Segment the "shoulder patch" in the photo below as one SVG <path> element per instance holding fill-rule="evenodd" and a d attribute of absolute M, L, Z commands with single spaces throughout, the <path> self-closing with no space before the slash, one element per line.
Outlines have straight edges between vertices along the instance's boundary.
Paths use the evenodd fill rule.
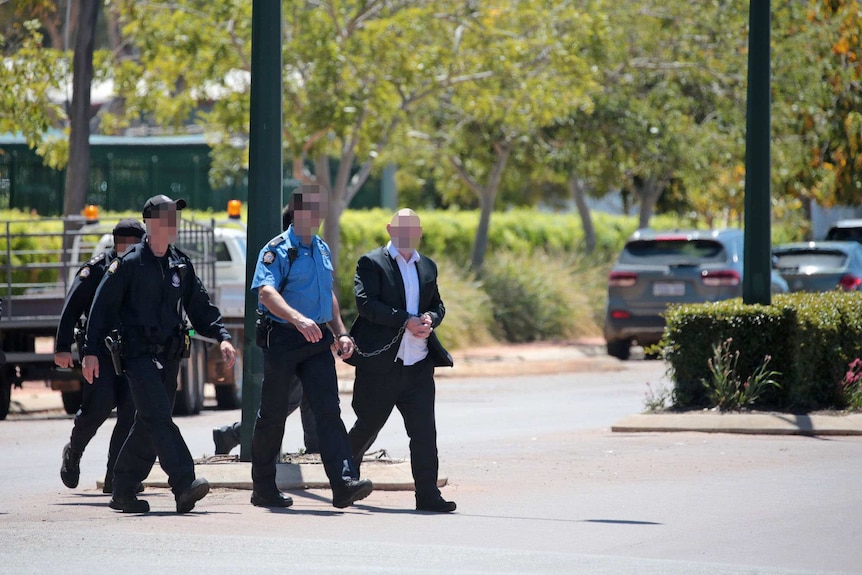
<path fill-rule="evenodd" d="M 279 245 L 285 241 L 285 238 L 280 235 L 274 238 L 268 243 L 268 247 L 273 248 Z"/>
<path fill-rule="evenodd" d="M 262 262 L 267 265 L 268 265 L 274 262 L 276 258 L 276 256 L 275 252 L 269 250 L 263 253 Z"/>
<path fill-rule="evenodd" d="M 115 259 L 110 265 L 107 270 L 108 275 L 109 274 L 113 274 L 118 268 L 120 263 L 120 259 Z"/>
<path fill-rule="evenodd" d="M 89 277 L 91 272 L 90 269 L 89 265 L 87 265 L 80 270 L 79 276 L 81 279 L 85 279 Z"/>

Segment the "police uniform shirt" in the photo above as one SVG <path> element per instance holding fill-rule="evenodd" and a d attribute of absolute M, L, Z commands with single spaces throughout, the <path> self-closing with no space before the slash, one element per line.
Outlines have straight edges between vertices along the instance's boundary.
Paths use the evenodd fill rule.
<path fill-rule="evenodd" d="M 183 318 L 181 314 L 184 308 L 194 329 L 202 335 L 222 342 L 232 339 L 223 324 L 220 312 L 211 302 L 205 288 L 198 278 L 188 257 L 172 245 L 162 258 L 157 257 L 146 242 L 146 235 L 142 242 L 133 246 L 109 265 L 95 296 L 89 315 L 85 354 L 90 354 L 96 349 L 118 319 L 124 330 L 130 332 L 134 331 L 148 343 L 162 344 L 172 337 L 176 337 Z"/>
<path fill-rule="evenodd" d="M 272 240 L 260 251 L 251 288 L 256 294 L 260 286 L 268 285 L 278 290 L 286 277 L 289 277 L 280 294 L 288 305 L 304 316 L 319 324 L 332 321 L 332 288 L 333 284 L 331 254 L 327 244 L 315 234 L 311 240 L 311 245 L 305 244 L 295 235 L 293 225 L 287 230 Z M 287 253 L 291 247 L 297 248 L 297 256 L 291 266 Z M 275 322 L 287 323 L 283 319 L 266 312 Z"/>
<path fill-rule="evenodd" d="M 70 352 L 74 337 L 74 328 L 80 317 L 88 313 L 95 294 L 106 269 L 116 257 L 116 251 L 111 248 L 87 261 L 78 271 L 66 296 L 55 340 L 55 353 Z"/>

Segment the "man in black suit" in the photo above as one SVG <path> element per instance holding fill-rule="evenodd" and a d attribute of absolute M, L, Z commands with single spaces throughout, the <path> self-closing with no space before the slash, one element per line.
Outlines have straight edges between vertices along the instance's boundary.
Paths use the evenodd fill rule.
<path fill-rule="evenodd" d="M 433 329 L 441 323 L 446 311 L 438 291 L 436 263 L 417 251 L 422 232 L 420 219 L 412 209 L 402 209 L 395 214 L 387 227 L 391 240 L 387 245 L 363 255 L 358 261 L 354 283 L 355 296 L 359 315 L 349 332 L 359 349 L 346 361 L 356 367 L 352 405 L 358 420 L 348 434 L 352 455 L 357 466 L 396 406 L 401 413 L 408 435 L 417 511 L 453 512 L 457 504 L 443 499 L 437 486 L 438 472 L 438 456 L 436 440 L 434 370 L 436 366 L 453 366 L 452 358 L 439 341 Z"/>

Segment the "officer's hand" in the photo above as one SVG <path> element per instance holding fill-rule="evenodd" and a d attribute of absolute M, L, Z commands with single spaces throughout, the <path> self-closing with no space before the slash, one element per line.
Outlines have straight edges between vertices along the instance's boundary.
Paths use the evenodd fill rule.
<path fill-rule="evenodd" d="M 58 352 L 54 354 L 54 362 L 58 367 L 63 368 L 73 368 L 73 360 L 71 352 Z"/>
<path fill-rule="evenodd" d="M 89 384 L 93 383 L 94 379 L 99 377 L 99 363 L 97 355 L 85 355 L 82 361 L 82 373 L 84 378 Z"/>
<path fill-rule="evenodd" d="M 350 358 L 353 354 L 355 349 L 354 343 L 351 337 L 347 335 L 342 335 L 335 340 L 331 346 L 332 350 L 336 352 L 339 357 L 343 360 Z"/>
<path fill-rule="evenodd" d="M 323 335 L 321 330 L 315 322 L 304 316 L 300 316 L 300 318 L 292 323 L 308 342 L 315 343 L 321 340 Z"/>
<path fill-rule="evenodd" d="M 233 346 L 229 341 L 222 341 L 220 344 L 220 350 L 222 358 L 226 368 L 231 368 L 235 364 L 236 358 L 236 350 Z"/>

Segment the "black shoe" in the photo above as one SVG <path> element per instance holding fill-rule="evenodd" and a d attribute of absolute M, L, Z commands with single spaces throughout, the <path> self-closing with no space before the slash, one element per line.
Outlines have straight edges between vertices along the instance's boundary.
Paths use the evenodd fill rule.
<path fill-rule="evenodd" d="M 236 440 L 232 426 L 224 426 L 222 427 L 213 429 L 212 433 L 215 449 L 215 455 L 226 455 L 239 444 Z"/>
<path fill-rule="evenodd" d="M 70 443 L 67 443 L 63 449 L 62 462 L 60 473 L 61 479 L 64 485 L 69 488 L 75 488 L 79 485 L 80 469 L 80 455 L 75 456 L 72 452 Z"/>
<path fill-rule="evenodd" d="M 127 513 L 145 513 L 149 512 L 150 508 L 149 504 L 146 500 L 142 500 L 135 497 L 127 498 L 122 498 L 112 497 L 109 503 L 109 508 Z"/>
<path fill-rule="evenodd" d="M 293 502 L 291 497 L 279 491 L 274 494 L 265 496 L 253 490 L 251 497 L 251 502 L 253 506 L 276 508 L 284 508 L 292 506 Z"/>
<path fill-rule="evenodd" d="M 176 496 L 176 509 L 178 514 L 187 513 L 193 510 L 196 503 L 207 495 L 210 489 L 208 481 L 204 478 L 198 478 L 193 481 L 189 487 Z"/>
<path fill-rule="evenodd" d="M 113 494 L 113 489 L 112 474 L 107 474 L 103 483 L 102 493 L 107 494 Z M 146 489 L 141 481 L 135 487 L 135 493 L 141 493 Z"/>
<path fill-rule="evenodd" d="M 365 498 L 373 491 L 373 485 L 371 481 L 367 479 L 358 480 L 352 479 L 343 482 L 342 486 L 338 490 L 334 490 L 332 503 L 335 508 L 345 508 L 351 505 L 355 502 Z"/>
<path fill-rule="evenodd" d="M 438 495 L 436 498 L 425 500 L 416 499 L 416 510 L 443 513 L 447 513 L 455 511 L 457 507 L 456 503 L 452 501 L 447 501 Z"/>

